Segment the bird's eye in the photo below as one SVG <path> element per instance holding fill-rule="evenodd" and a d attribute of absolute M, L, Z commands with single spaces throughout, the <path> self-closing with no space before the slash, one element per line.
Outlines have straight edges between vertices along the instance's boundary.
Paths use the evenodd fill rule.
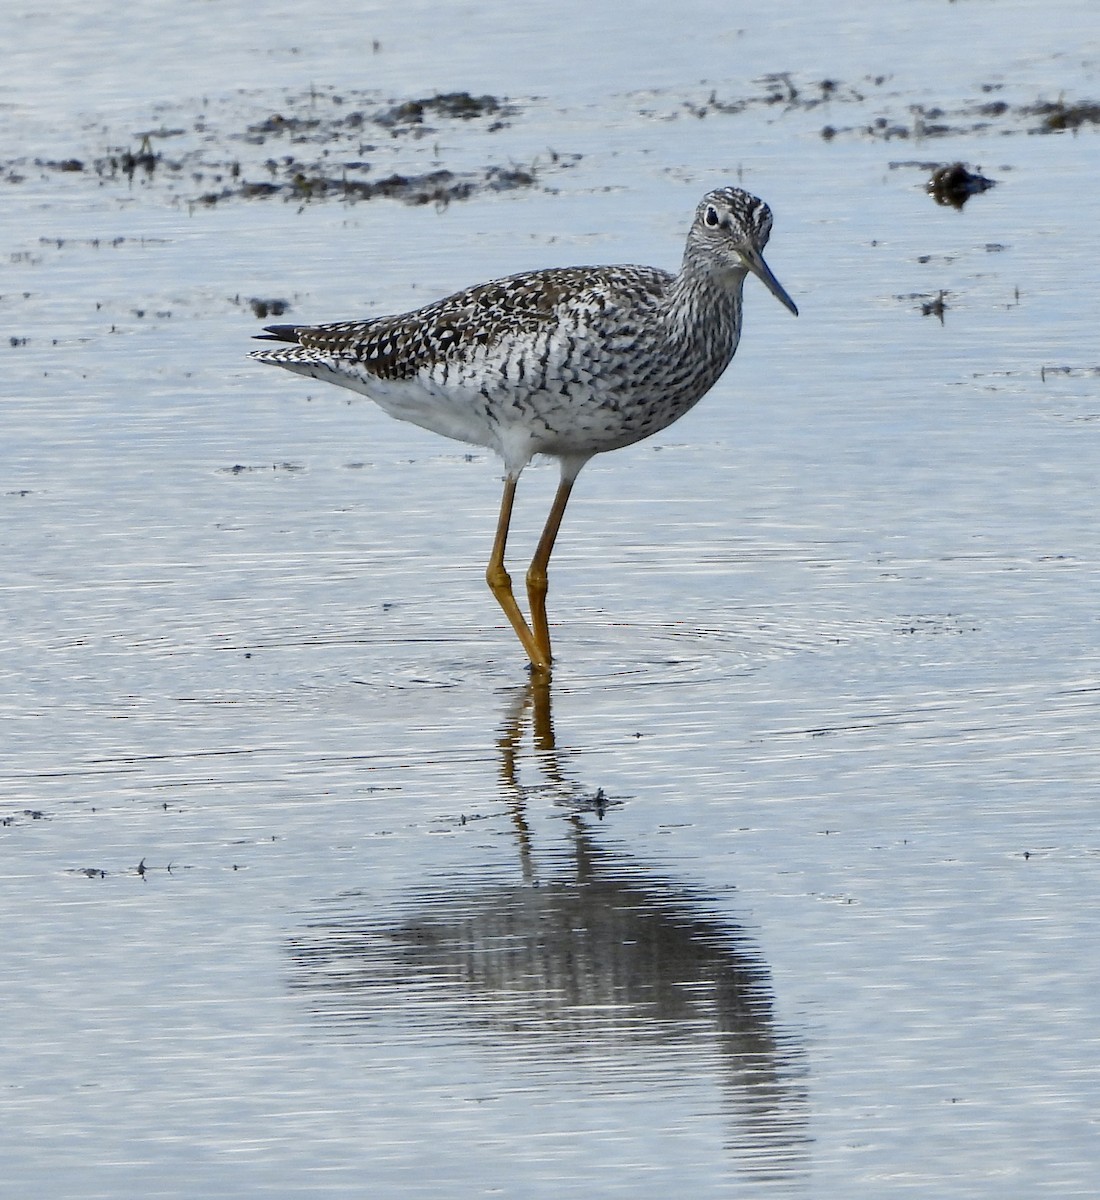
<path fill-rule="evenodd" d="M 711 228 L 717 228 L 721 223 L 721 219 L 716 209 L 712 206 L 707 207 L 704 217 L 704 221 L 707 226 Z"/>

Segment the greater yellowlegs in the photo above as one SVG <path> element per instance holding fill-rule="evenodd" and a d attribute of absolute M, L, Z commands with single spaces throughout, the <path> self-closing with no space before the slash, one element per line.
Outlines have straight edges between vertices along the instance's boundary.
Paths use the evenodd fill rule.
<path fill-rule="evenodd" d="M 679 274 L 637 265 L 549 268 L 486 282 L 405 314 L 312 326 L 288 324 L 268 326 L 262 339 L 292 344 L 252 351 L 252 358 L 363 393 L 393 417 L 499 453 L 505 468 L 503 496 L 486 579 L 537 672 L 549 670 L 552 651 L 546 611 L 547 567 L 574 481 L 585 463 L 596 454 L 629 445 L 662 430 L 686 413 L 711 389 L 733 357 L 740 335 L 743 284 L 748 273 L 756 275 L 793 314 L 798 310 L 761 256 L 772 229 L 772 213 L 763 201 L 736 187 L 709 191 L 696 208 Z M 515 599 L 504 558 L 517 481 L 524 468 L 538 453 L 559 459 L 560 483 L 526 577 L 530 625 Z"/>

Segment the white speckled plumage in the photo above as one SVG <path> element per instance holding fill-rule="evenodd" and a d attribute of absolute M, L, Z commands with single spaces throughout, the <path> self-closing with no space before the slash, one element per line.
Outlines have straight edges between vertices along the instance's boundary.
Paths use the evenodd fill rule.
<path fill-rule="evenodd" d="M 773 224 L 768 205 L 739 188 L 721 188 L 707 194 L 697 206 L 679 274 L 633 265 L 554 268 L 524 273 L 474 286 L 409 313 L 314 326 L 282 325 L 267 327 L 268 337 L 282 344 L 251 353 L 256 360 L 366 394 L 392 416 L 452 438 L 493 449 L 506 464 L 505 497 L 489 572 L 490 584 L 536 668 L 548 669 L 551 651 L 545 617 L 545 568 L 573 480 L 592 455 L 630 445 L 672 424 L 707 394 L 730 362 L 740 337 L 742 288 L 748 273 L 756 274 L 792 312 L 798 312 L 761 257 Z M 515 481 L 536 454 L 556 456 L 561 462 L 562 484 L 528 578 L 534 633 L 518 611 L 502 561 Z"/>

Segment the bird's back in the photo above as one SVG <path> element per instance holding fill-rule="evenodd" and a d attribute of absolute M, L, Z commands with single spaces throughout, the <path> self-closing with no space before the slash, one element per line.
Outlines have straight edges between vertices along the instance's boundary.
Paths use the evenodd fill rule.
<path fill-rule="evenodd" d="M 727 364 L 736 342 L 736 316 L 727 316 L 717 336 L 700 336 L 669 310 L 676 277 L 656 268 L 636 266 L 554 268 L 524 273 L 480 284 L 405 314 L 309 327 L 271 326 L 272 337 L 290 343 L 254 352 L 254 358 L 365 393 L 392 415 L 448 436 L 497 449 L 509 464 L 527 460 L 535 453 L 587 455 L 633 443 L 668 425 L 704 395 Z"/>

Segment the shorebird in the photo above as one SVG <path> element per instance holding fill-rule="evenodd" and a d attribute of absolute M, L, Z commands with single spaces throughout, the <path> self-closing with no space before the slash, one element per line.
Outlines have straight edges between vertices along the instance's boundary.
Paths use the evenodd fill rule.
<path fill-rule="evenodd" d="M 575 479 L 592 456 L 632 444 L 664 429 L 686 413 L 712 388 L 732 359 L 741 333 L 743 283 L 751 272 L 796 316 L 798 309 L 762 257 L 772 229 L 772 213 L 763 201 L 737 187 L 708 191 L 695 210 L 679 273 L 638 265 L 547 268 L 482 283 L 407 313 L 318 325 L 268 325 L 259 339 L 287 343 L 251 352 L 251 358 L 365 394 L 391 416 L 451 438 L 495 450 L 505 465 L 503 496 L 485 579 L 537 672 L 549 672 L 552 656 L 546 605 L 548 564 Z M 504 559 L 517 481 L 536 454 L 559 459 L 561 479 L 526 577 L 530 624 L 516 601 Z"/>

